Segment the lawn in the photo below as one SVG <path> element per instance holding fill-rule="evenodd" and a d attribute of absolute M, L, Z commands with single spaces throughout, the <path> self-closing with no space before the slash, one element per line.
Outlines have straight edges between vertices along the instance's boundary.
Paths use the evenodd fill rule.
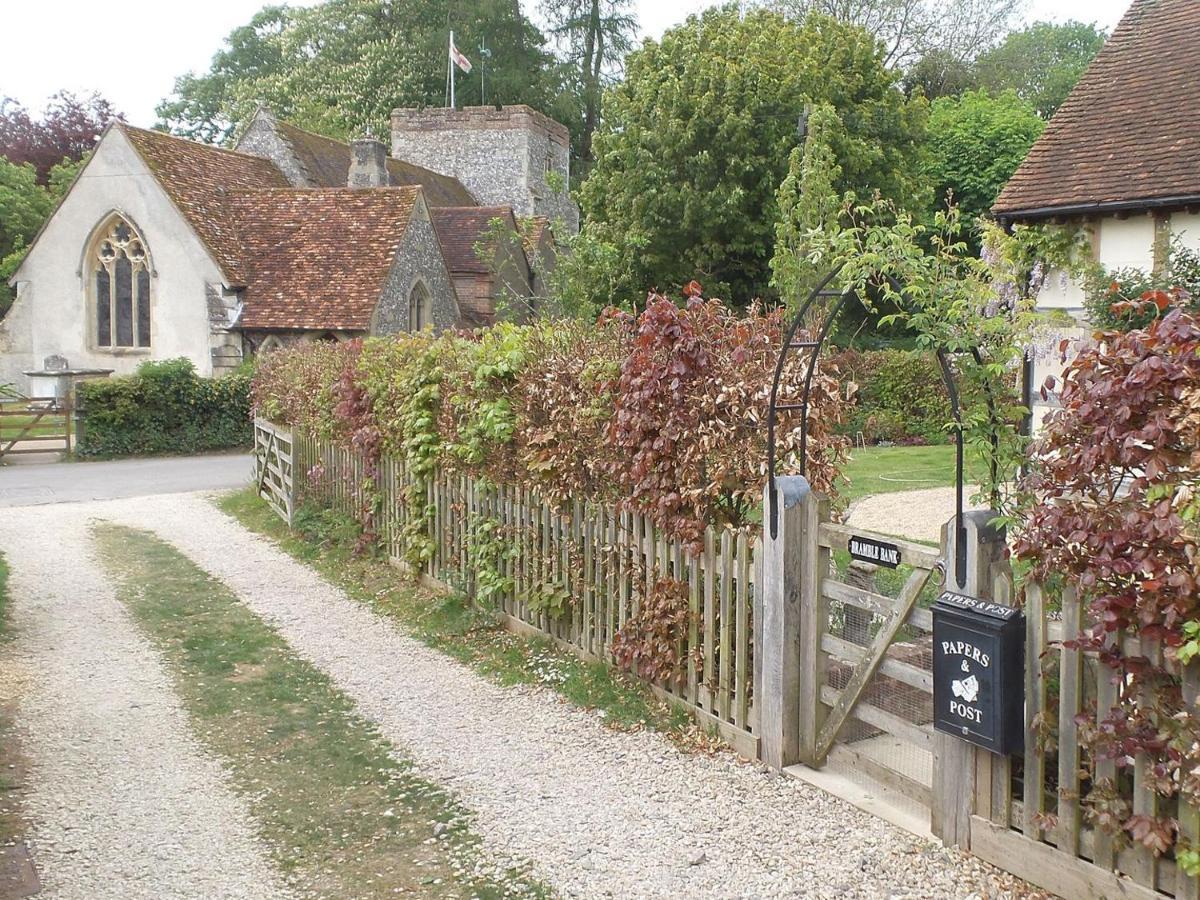
<path fill-rule="evenodd" d="M 932 446 L 874 447 L 854 450 L 842 474 L 851 482 L 842 492 L 850 502 L 869 495 L 954 485 L 955 479 L 955 449 L 953 445 L 936 445 Z M 977 473 L 981 462 L 976 453 L 967 450 L 967 484 L 977 483 Z"/>

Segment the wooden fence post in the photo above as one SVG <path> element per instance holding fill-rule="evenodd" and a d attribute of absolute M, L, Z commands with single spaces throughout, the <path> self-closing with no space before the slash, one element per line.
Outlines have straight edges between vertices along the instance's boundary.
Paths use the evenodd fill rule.
<path fill-rule="evenodd" d="M 970 849 L 970 822 L 975 803 L 976 752 L 987 753 L 954 736 L 935 731 L 934 735 L 931 831 L 947 845 Z M 964 513 L 963 538 L 967 561 L 965 582 L 958 584 L 955 573 L 955 543 L 957 538 L 954 519 L 942 527 L 942 542 L 946 589 L 979 599 L 1003 599 L 992 597 L 995 573 L 1005 564 L 1005 532 L 988 524 L 997 514 L 991 511 L 981 510 Z"/>
<path fill-rule="evenodd" d="M 765 489 L 763 539 L 761 546 L 762 573 L 761 590 L 755 595 L 754 616 L 761 642 L 756 650 L 755 693 L 762 761 L 776 770 L 800 760 L 801 690 L 801 583 L 804 566 L 805 528 L 811 507 L 817 501 L 805 477 L 782 477 L 776 483 L 778 518 L 777 535 L 771 538 L 769 486 Z"/>

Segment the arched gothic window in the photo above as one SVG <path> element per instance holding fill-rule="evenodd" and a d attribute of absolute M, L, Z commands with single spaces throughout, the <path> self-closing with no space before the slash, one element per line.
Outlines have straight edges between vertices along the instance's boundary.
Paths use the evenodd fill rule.
<path fill-rule="evenodd" d="M 417 332 L 432 324 L 431 295 L 423 282 L 417 282 L 411 291 L 409 301 L 410 331 Z"/>
<path fill-rule="evenodd" d="M 99 234 L 89 259 L 90 265 L 96 346 L 119 348 L 149 348 L 151 340 L 150 267 L 145 244 L 135 230 L 123 218 L 116 216 Z"/>

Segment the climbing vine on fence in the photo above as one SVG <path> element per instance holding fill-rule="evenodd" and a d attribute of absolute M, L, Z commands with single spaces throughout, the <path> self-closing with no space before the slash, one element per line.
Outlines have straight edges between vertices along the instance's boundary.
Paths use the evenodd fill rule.
<path fill-rule="evenodd" d="M 377 453 L 397 455 L 415 481 L 407 491 L 408 523 L 404 544 L 414 566 L 430 557 L 428 479 L 435 468 L 483 477 L 492 482 L 536 488 L 559 503 L 569 497 L 617 503 L 642 512 L 669 535 L 695 543 L 708 525 L 746 526 L 759 500 L 765 478 L 765 423 L 771 373 L 783 332 L 783 314 L 755 307 L 742 316 L 716 300 L 702 298 L 697 284 L 681 302 L 652 294 L 640 316 L 611 310 L 595 325 L 543 320 L 527 325 L 502 324 L 472 333 L 418 334 L 376 339 L 335 348 L 307 346 L 270 355 L 255 388 L 255 406 L 265 414 Z M 810 422 L 809 476 L 817 487 L 832 494 L 847 442 L 833 432 L 846 408 L 831 371 L 816 378 Z M 782 456 L 786 466 L 799 446 L 798 416 L 792 415 L 782 423 Z M 799 397 L 804 370 L 797 362 L 785 372 L 786 389 Z"/>

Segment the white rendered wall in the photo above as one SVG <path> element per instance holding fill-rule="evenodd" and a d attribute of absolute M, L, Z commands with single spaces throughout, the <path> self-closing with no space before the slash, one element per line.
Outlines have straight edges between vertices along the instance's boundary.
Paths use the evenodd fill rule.
<path fill-rule="evenodd" d="M 223 276 L 206 249 L 118 128 L 111 128 L 16 274 L 18 299 L 0 329 L 12 322 L 8 348 L 0 335 L 0 381 L 4 381 L 6 369 L 40 367 L 46 355 L 64 355 L 72 367 L 115 369 L 115 374 L 129 374 L 144 360 L 186 357 L 206 376 L 212 373 L 209 313 L 205 285 L 222 283 Z M 115 211 L 123 215 L 142 233 L 151 261 L 151 348 L 100 349 L 91 333 L 88 285 L 93 267 L 83 258 L 97 227 Z M 24 389 L 26 379 L 11 379 Z"/>

